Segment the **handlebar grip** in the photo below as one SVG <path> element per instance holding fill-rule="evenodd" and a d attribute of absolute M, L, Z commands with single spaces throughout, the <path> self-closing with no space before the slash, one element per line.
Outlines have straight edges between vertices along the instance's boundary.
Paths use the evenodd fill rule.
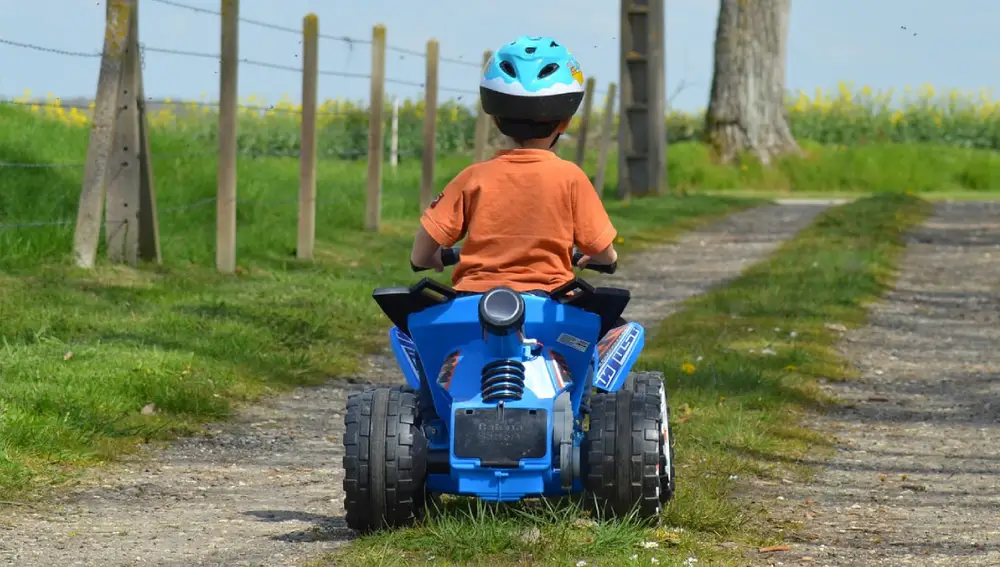
<path fill-rule="evenodd" d="M 584 269 L 588 269 L 597 272 L 607 274 L 614 274 L 617 269 L 617 262 L 610 264 L 598 264 L 588 263 Z M 583 259 L 584 254 L 578 252 L 573 255 L 573 265 L 576 266 L 582 257 Z"/>
<path fill-rule="evenodd" d="M 456 265 L 460 259 L 460 247 L 455 247 L 451 248 L 445 248 L 441 250 L 442 264 L 446 267 Z M 419 272 L 426 271 L 428 268 L 417 266 L 411 262 L 411 268 L 413 272 Z"/>

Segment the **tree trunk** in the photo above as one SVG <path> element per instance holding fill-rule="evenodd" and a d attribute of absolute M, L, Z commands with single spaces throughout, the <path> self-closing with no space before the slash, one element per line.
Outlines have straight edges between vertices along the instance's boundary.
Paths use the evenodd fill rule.
<path fill-rule="evenodd" d="M 765 166 L 778 155 L 801 152 L 789 129 L 785 101 L 785 70 L 788 23 L 791 0 L 721 0 L 715 43 L 715 60 L 710 102 L 706 118 L 706 137 L 724 163 L 731 162 L 744 152 L 754 152 Z"/>

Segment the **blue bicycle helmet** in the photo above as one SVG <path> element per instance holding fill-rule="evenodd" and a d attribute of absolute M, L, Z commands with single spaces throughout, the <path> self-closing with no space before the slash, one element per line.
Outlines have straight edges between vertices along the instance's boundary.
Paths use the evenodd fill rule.
<path fill-rule="evenodd" d="M 550 37 L 522 36 L 498 49 L 485 66 L 480 85 L 480 98 L 485 112 L 497 118 L 501 132 L 516 139 L 544 138 L 550 135 L 562 120 L 573 117 L 584 97 L 584 77 L 578 62 L 566 48 Z"/>

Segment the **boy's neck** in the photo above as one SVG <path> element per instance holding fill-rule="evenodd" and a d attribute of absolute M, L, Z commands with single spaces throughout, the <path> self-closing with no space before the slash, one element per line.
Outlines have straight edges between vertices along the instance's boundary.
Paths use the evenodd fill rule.
<path fill-rule="evenodd" d="M 534 140 L 526 140 L 513 145 L 517 148 L 524 149 L 551 150 L 552 140 L 548 139 L 536 139 Z"/>

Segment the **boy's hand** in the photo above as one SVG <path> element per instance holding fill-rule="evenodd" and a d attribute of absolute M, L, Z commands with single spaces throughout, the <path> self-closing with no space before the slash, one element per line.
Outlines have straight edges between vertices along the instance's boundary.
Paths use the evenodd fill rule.
<path fill-rule="evenodd" d="M 442 257 L 442 249 L 439 247 L 434 254 L 430 257 L 430 266 L 427 266 L 432 269 L 436 272 L 444 272 L 444 267 Z"/>
<path fill-rule="evenodd" d="M 577 267 L 581 268 L 581 269 L 586 267 L 588 263 L 592 260 L 591 256 L 587 255 L 582 255 L 582 256 L 576 264 Z"/>

